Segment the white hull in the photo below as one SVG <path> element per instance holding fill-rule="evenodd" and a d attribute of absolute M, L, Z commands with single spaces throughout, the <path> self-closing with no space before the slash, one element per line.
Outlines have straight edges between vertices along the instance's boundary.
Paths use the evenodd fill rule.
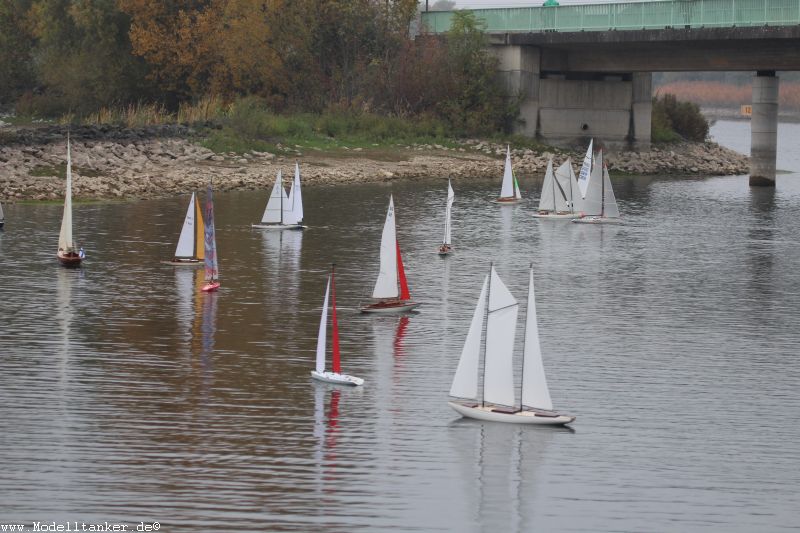
<path fill-rule="evenodd" d="M 397 305 L 377 306 L 377 304 L 373 304 L 362 306 L 360 309 L 362 313 L 389 314 L 397 314 L 411 311 L 421 305 L 421 303 L 408 301 L 406 302 L 398 303 Z"/>
<path fill-rule="evenodd" d="M 622 224 L 622 220 L 618 218 L 613 218 L 593 216 L 585 216 L 583 217 L 574 219 L 571 221 L 575 223 L 590 224 Z"/>
<path fill-rule="evenodd" d="M 582 216 L 578 213 L 551 214 L 541 214 L 537 213 L 533 215 L 534 218 L 549 219 L 576 219 Z"/>
<path fill-rule="evenodd" d="M 319 372 L 315 371 L 311 371 L 312 378 L 323 382 L 342 385 L 353 386 L 358 386 L 363 385 L 364 381 L 363 379 L 345 374 L 341 374 L 327 371 L 323 372 Z"/>
<path fill-rule="evenodd" d="M 484 421 L 509 423 L 524 424 L 549 425 L 565 425 L 574 421 L 576 417 L 567 415 L 547 416 L 538 415 L 532 411 L 520 411 L 512 413 L 500 412 L 494 411 L 495 406 L 480 406 L 472 407 L 455 402 L 448 402 L 448 405 L 464 417 L 472 418 Z"/>
<path fill-rule="evenodd" d="M 252 224 L 251 227 L 257 229 L 287 230 L 302 230 L 307 228 L 307 226 L 300 224 Z"/>

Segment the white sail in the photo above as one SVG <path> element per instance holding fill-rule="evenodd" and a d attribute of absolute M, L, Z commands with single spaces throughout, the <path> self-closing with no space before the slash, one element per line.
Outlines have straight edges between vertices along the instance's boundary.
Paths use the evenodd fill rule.
<path fill-rule="evenodd" d="M 283 207 L 283 224 L 298 224 L 302 222 L 303 216 L 302 195 L 300 183 L 300 175 L 298 162 L 296 164 L 295 173 L 288 198 Z"/>
<path fill-rule="evenodd" d="M 71 154 L 70 149 L 69 135 L 67 138 L 67 155 L 66 178 L 66 188 L 63 215 L 59 238 L 59 250 L 66 252 L 74 251 L 74 246 L 72 230 L 72 200 L 71 198 L 72 192 Z"/>
<path fill-rule="evenodd" d="M 566 211 L 579 212 L 583 210 L 583 199 L 581 195 L 570 157 L 555 171 L 555 177 L 563 192 L 566 198 Z"/>
<path fill-rule="evenodd" d="M 535 300 L 533 276 L 532 267 L 529 276 L 529 286 L 525 333 L 525 344 L 523 354 L 522 399 L 522 406 L 534 407 L 548 410 L 552 410 L 552 403 L 548 388 L 543 364 L 539 338 Z"/>
<path fill-rule="evenodd" d="M 192 193 L 190 203 L 183 224 L 175 254 L 175 258 L 189 258 L 194 257 L 195 229 L 195 210 L 196 194 Z"/>
<path fill-rule="evenodd" d="M 0 205 L 0 221 L 3 221 L 4 219 L 4 214 L 1 202 Z"/>
<path fill-rule="evenodd" d="M 486 306 L 486 294 L 489 277 L 486 275 L 473 316 L 450 391 L 450 396 L 473 399 L 478 399 L 478 385 L 481 337 Z"/>
<path fill-rule="evenodd" d="M 583 211 L 586 215 L 599 216 L 602 210 L 603 182 L 603 158 L 601 149 L 595 161 L 594 166 L 591 173 L 583 200 Z"/>
<path fill-rule="evenodd" d="M 607 168 L 604 163 L 603 168 L 603 216 L 610 218 L 619 218 L 620 214 L 612 187 L 609 175 Z"/>
<path fill-rule="evenodd" d="M 593 147 L 593 139 L 591 139 L 579 173 L 578 180 L 581 196 L 585 199 L 589 180 L 592 169 Z"/>
<path fill-rule="evenodd" d="M 503 198 L 517 197 L 517 193 L 514 181 L 512 170 L 510 154 L 510 145 L 507 148 L 507 153 L 505 163 L 503 179 L 501 189 L 500 197 Z"/>
<path fill-rule="evenodd" d="M 552 156 L 548 162 L 540 196 L 539 211 L 555 211 L 556 207 L 555 197 L 556 193 L 555 179 L 554 177 L 552 161 Z"/>
<path fill-rule="evenodd" d="M 374 298 L 394 298 L 399 297 L 398 280 L 396 232 L 393 199 L 391 195 L 382 235 L 380 250 L 380 268 L 378 278 L 375 285 L 372 296 Z"/>
<path fill-rule="evenodd" d="M 276 180 L 262 218 L 262 223 L 268 224 L 283 223 L 283 218 L 282 207 L 289 204 L 287 195 L 283 186 L 282 173 L 279 169 Z"/>
<path fill-rule="evenodd" d="M 486 338 L 486 349 L 484 377 L 484 401 L 507 406 L 514 406 L 513 353 L 518 307 L 517 302 L 492 267 L 489 294 L 489 301 Z"/>
<path fill-rule="evenodd" d="M 443 243 L 448 245 L 452 244 L 451 235 L 451 211 L 454 200 L 454 192 L 451 185 L 450 180 L 448 180 L 448 191 L 445 215 L 445 227 L 444 234 Z"/>
<path fill-rule="evenodd" d="M 320 373 L 325 371 L 327 323 L 328 308 L 329 296 L 331 284 L 331 279 L 329 275 L 325 294 L 318 335 L 318 340 L 316 352 L 316 371 Z"/>

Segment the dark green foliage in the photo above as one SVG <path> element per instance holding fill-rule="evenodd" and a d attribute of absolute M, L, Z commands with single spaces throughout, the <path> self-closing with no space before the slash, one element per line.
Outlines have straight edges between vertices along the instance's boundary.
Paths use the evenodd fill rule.
<path fill-rule="evenodd" d="M 652 141 L 657 142 L 673 142 L 682 138 L 687 140 L 701 142 L 706 140 L 709 130 L 709 123 L 702 114 L 698 105 L 688 102 L 679 102 L 675 96 L 670 94 L 666 94 L 661 97 L 657 96 L 653 98 L 652 121 Z"/>

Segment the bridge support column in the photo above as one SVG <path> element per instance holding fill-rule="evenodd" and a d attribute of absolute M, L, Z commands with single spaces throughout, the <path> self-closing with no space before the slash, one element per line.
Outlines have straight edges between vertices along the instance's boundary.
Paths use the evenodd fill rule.
<path fill-rule="evenodd" d="M 775 187 L 777 143 L 778 103 L 779 78 L 775 75 L 775 71 L 758 71 L 753 80 L 752 99 L 751 134 L 751 151 L 750 174 L 749 185 Z"/>
<path fill-rule="evenodd" d="M 514 132 L 531 137 L 536 136 L 539 110 L 539 88 L 540 52 L 538 48 L 518 45 L 491 46 L 499 61 L 498 70 L 506 90 L 506 96 L 511 99 L 519 99 L 521 123 L 514 127 Z"/>
<path fill-rule="evenodd" d="M 649 150 L 651 141 L 652 97 L 652 73 L 632 73 L 632 94 L 631 125 L 630 138 L 635 149 L 642 150 Z"/>

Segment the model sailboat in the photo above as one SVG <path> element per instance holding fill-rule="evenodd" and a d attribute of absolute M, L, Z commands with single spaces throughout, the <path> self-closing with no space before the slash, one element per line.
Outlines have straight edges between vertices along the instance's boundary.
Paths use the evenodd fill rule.
<path fill-rule="evenodd" d="M 207 190 L 206 207 L 206 222 L 204 240 L 205 254 L 204 258 L 205 270 L 205 284 L 201 287 L 201 291 L 206 292 L 216 291 L 220 287 L 219 278 L 219 272 L 215 233 L 212 187 L 210 183 Z"/>
<path fill-rule="evenodd" d="M 196 198 L 196 194 L 192 193 L 190 201 L 179 238 L 174 258 L 169 261 L 164 261 L 163 263 L 175 266 L 197 266 L 204 265 L 205 249 L 204 243 L 205 235 L 205 227 L 201 210 L 200 205 Z"/>
<path fill-rule="evenodd" d="M 398 313 L 412 310 L 422 304 L 411 301 L 399 244 L 396 235 L 396 231 L 393 199 L 391 195 L 382 236 L 380 251 L 380 268 L 378 277 L 371 297 L 379 302 L 361 307 L 361 312 L 380 313 Z"/>
<path fill-rule="evenodd" d="M 514 388 L 513 363 L 513 351 L 518 309 L 519 305 L 491 265 L 489 275 L 485 278 L 450 392 L 450 396 L 470 400 L 448 402 L 453 409 L 463 416 L 488 421 L 529 424 L 560 425 L 571 423 L 576 417 L 554 412 L 546 380 L 539 341 L 532 266 L 529 275 L 529 289 L 523 354 L 521 391 L 518 409 Z M 484 362 L 484 371 L 482 383 L 482 402 L 476 403 L 480 395 L 478 391 L 482 332 L 485 321 L 486 327 L 485 340 L 483 344 Z"/>
<path fill-rule="evenodd" d="M 64 206 L 58 246 L 57 257 L 61 264 L 65 266 L 79 266 L 83 258 L 83 252 L 78 250 L 74 242 L 73 236 L 72 213 L 72 185 L 71 158 L 69 134 L 67 140 L 66 188 Z"/>
<path fill-rule="evenodd" d="M 299 166 L 296 162 L 294 179 L 288 197 L 283 186 L 282 173 L 279 169 L 278 175 L 260 223 L 251 225 L 253 228 L 266 229 L 303 229 L 307 226 L 301 225 L 304 215 Z"/>
<path fill-rule="evenodd" d="M 542 188 L 538 210 L 533 216 L 537 218 L 556 219 L 568 219 L 580 216 L 580 211 L 575 209 L 576 199 L 580 199 L 577 181 L 569 158 L 553 173 L 552 157 L 548 164 Z"/>
<path fill-rule="evenodd" d="M 438 251 L 439 255 L 445 256 L 452 252 L 451 221 L 451 212 L 454 199 L 454 192 L 451 185 L 450 180 L 448 180 L 448 192 L 445 213 L 445 224 L 443 241 Z"/>
<path fill-rule="evenodd" d="M 5 222 L 3 208 L 1 202 L 0 205 L 0 228 L 1 230 L 4 226 L 4 220 Z"/>
<path fill-rule="evenodd" d="M 593 152 L 593 139 L 591 139 L 578 176 L 578 183 L 581 197 L 585 199 L 588 185 L 593 166 L 594 153 Z"/>
<path fill-rule="evenodd" d="M 594 162 L 583 201 L 583 211 L 580 218 L 574 219 L 572 222 L 592 224 L 621 224 L 620 214 L 612 187 L 607 168 L 603 160 L 602 149 Z"/>
<path fill-rule="evenodd" d="M 354 386 L 363 385 L 364 379 L 341 373 L 341 363 L 336 306 L 335 279 L 334 267 L 332 267 L 325 294 L 319 329 L 316 356 L 316 369 L 310 372 L 313 379 L 330 383 Z M 327 322 L 329 295 L 331 296 L 332 338 L 332 371 L 325 371 L 326 355 Z"/>
<path fill-rule="evenodd" d="M 507 152 L 505 162 L 503 179 L 501 187 L 500 197 L 495 200 L 496 203 L 507 204 L 511 204 L 519 202 L 522 198 L 518 183 L 516 178 L 513 174 L 510 153 L 510 146 L 507 146 Z"/>

